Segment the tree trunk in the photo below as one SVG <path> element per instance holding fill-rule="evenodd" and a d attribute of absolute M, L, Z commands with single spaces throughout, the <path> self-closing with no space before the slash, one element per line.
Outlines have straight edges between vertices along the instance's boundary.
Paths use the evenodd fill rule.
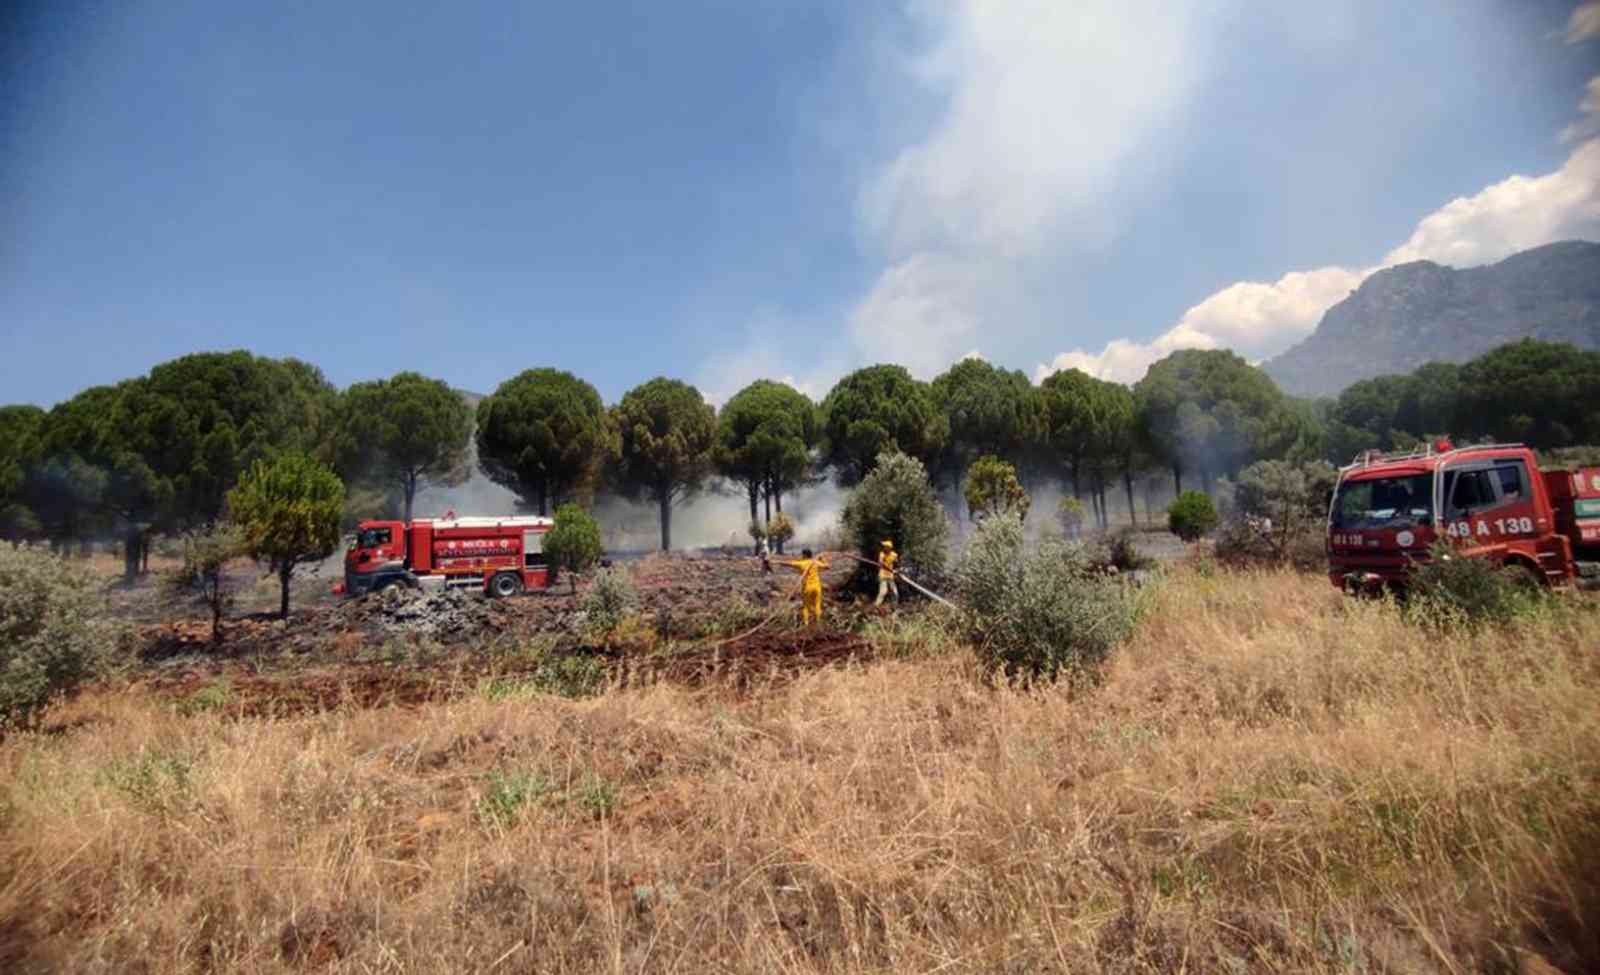
<path fill-rule="evenodd" d="M 661 539 L 661 551 L 666 552 L 671 550 L 670 520 L 671 516 L 671 490 L 658 491 L 659 516 Z"/>
<path fill-rule="evenodd" d="M 149 562 L 152 544 L 151 538 L 148 532 L 142 536 L 141 549 L 141 574 L 148 574 L 149 570 Z"/>
<path fill-rule="evenodd" d="M 780 515 L 782 514 L 782 491 L 780 487 L 774 490 L 774 503 L 776 512 Z M 784 555 L 784 543 L 781 539 L 775 546 L 777 554 Z"/>
<path fill-rule="evenodd" d="M 1138 526 L 1132 476 L 1131 471 L 1124 469 L 1123 478 L 1126 496 L 1129 509 L 1129 515 L 1131 524 L 1136 527 Z"/>
<path fill-rule="evenodd" d="M 216 583 L 218 588 L 213 592 L 211 600 L 212 617 L 211 640 L 212 645 L 220 644 L 221 639 L 220 622 L 222 615 L 222 609 L 220 588 L 221 582 L 220 577 Z"/>
<path fill-rule="evenodd" d="M 289 596 L 290 581 L 293 570 L 293 564 L 287 562 L 278 569 L 280 584 L 280 618 L 287 619 L 289 615 L 290 595 Z"/>
<path fill-rule="evenodd" d="M 417 476 L 413 474 L 404 475 L 402 487 L 404 495 L 403 512 L 403 520 L 408 524 L 412 521 L 414 500 L 417 489 Z M 543 515 L 542 509 L 539 514 Z"/>
<path fill-rule="evenodd" d="M 749 480 L 746 484 L 750 515 L 750 525 L 756 525 L 758 520 L 758 498 L 759 488 L 757 482 Z M 753 554 L 760 555 L 760 541 L 753 538 Z"/>
<path fill-rule="evenodd" d="M 1175 463 L 1172 468 L 1174 479 L 1174 487 L 1175 495 L 1181 495 L 1182 491 L 1182 474 L 1181 467 Z"/>
<path fill-rule="evenodd" d="M 136 528 L 131 528 L 124 537 L 124 583 L 131 585 L 135 580 L 139 570 L 140 558 L 141 532 Z"/>
<path fill-rule="evenodd" d="M 772 489 L 770 483 L 763 486 L 765 525 L 770 526 L 772 518 Z"/>
<path fill-rule="evenodd" d="M 539 516 L 543 517 L 547 516 L 548 510 L 547 502 L 548 498 L 548 493 L 545 485 L 542 483 L 537 487 L 535 492 Z"/>

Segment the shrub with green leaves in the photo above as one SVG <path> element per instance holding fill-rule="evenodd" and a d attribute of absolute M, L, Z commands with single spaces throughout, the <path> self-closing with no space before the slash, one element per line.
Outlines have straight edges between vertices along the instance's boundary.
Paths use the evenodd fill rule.
<path fill-rule="evenodd" d="M 591 631 L 607 638 L 615 630 L 629 610 L 638 602 L 638 593 L 624 570 L 613 568 L 600 571 L 588 586 L 580 602 L 580 609 L 585 613 L 587 625 Z"/>
<path fill-rule="evenodd" d="M 234 602 L 234 587 L 227 574 L 226 568 L 229 561 L 246 553 L 243 535 L 236 526 L 222 522 L 186 533 L 180 538 L 181 567 L 170 575 L 168 582 L 169 592 L 178 599 L 196 599 L 211 612 L 211 642 L 215 644 L 221 641 L 221 619 Z"/>
<path fill-rule="evenodd" d="M 1032 553 L 1027 552 L 1021 519 L 1014 514 L 987 518 L 979 524 L 955 572 L 972 641 L 983 667 L 1013 677 L 1052 679 L 1069 672 L 1086 673 L 1132 632 L 1137 616 L 1136 597 L 1124 585 L 1097 572 L 1082 547 L 1048 539 Z"/>
<path fill-rule="evenodd" d="M 1216 509 L 1208 495 L 1200 491 L 1188 490 L 1179 495 L 1168 508 L 1168 523 L 1170 532 L 1186 542 L 1196 541 L 1214 528 L 1219 523 Z"/>
<path fill-rule="evenodd" d="M 1019 480 L 1014 466 L 994 455 L 985 455 L 977 459 L 968 470 L 963 493 L 971 517 L 974 521 L 997 514 L 1014 513 L 1025 520 L 1030 506 L 1029 496 Z"/>
<path fill-rule="evenodd" d="M 1063 495 L 1057 504 L 1057 518 L 1066 536 L 1074 539 L 1078 537 L 1085 519 L 1085 511 L 1083 503 L 1077 498 L 1071 495 Z"/>
<path fill-rule="evenodd" d="M 1334 467 L 1322 461 L 1301 463 L 1285 460 L 1263 460 L 1247 466 L 1231 481 L 1225 479 L 1219 483 L 1219 496 L 1227 500 L 1220 506 L 1224 517 L 1215 538 L 1217 558 L 1236 565 L 1257 562 L 1294 565 L 1305 570 L 1322 570 L 1326 564 L 1324 539 L 1328 504 L 1338 479 Z"/>
<path fill-rule="evenodd" d="M 896 451 L 879 453 L 876 465 L 850 496 L 840 516 L 845 532 L 864 558 L 875 559 L 882 540 L 892 540 L 907 564 L 922 571 L 938 573 L 946 564 L 948 527 L 944 513 L 921 461 Z M 863 578 L 875 577 L 876 569 L 863 569 Z"/>
<path fill-rule="evenodd" d="M 544 538 L 543 549 L 551 567 L 557 573 L 568 572 L 571 591 L 576 592 L 575 574 L 586 571 L 598 562 L 602 553 L 600 530 L 596 520 L 578 504 L 569 501 L 557 509 L 552 527 Z"/>
<path fill-rule="evenodd" d="M 78 566 L 36 548 L 0 543 L 0 729 L 30 726 L 53 696 L 73 690 L 105 663 L 116 639 L 114 627 L 103 618 L 98 583 Z"/>
<path fill-rule="evenodd" d="M 1463 557 L 1453 552 L 1447 543 L 1436 543 L 1431 550 L 1429 560 L 1415 564 L 1409 574 L 1405 613 L 1412 621 L 1435 626 L 1505 624 L 1536 615 L 1550 606 L 1551 597 L 1531 570 L 1516 566 L 1503 566 L 1487 559 Z"/>

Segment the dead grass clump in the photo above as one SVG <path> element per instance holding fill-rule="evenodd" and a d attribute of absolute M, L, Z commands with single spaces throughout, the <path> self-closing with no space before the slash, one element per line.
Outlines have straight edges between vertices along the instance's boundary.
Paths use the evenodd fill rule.
<path fill-rule="evenodd" d="M 1143 624 L 1111 659 L 1094 691 L 985 686 L 967 653 L 917 649 L 946 633 L 934 619 L 886 618 L 865 628 L 880 661 L 812 671 L 752 694 L 657 683 L 571 699 L 548 693 L 473 694 L 402 708 L 351 706 L 271 720 L 111 690 L 92 691 L 51 717 L 59 733 L 22 734 L 0 745 L 0 918 L 0 963 L 9 971 L 755 971 L 804 972 L 1511 971 L 1533 958 L 1571 974 L 1599 968 L 1600 714 L 1599 618 L 1584 611 L 1446 635 L 1409 625 L 1393 605 L 1343 600 L 1321 581 L 1283 572 L 1179 573 L 1153 591 Z"/>

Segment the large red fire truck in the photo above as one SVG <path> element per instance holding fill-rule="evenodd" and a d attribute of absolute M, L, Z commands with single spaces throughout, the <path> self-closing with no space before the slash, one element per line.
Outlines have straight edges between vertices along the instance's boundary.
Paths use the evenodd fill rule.
<path fill-rule="evenodd" d="M 345 555 L 343 583 L 337 589 L 348 595 L 360 595 L 394 585 L 415 586 L 426 583 L 475 588 L 497 597 L 508 597 L 529 589 L 546 587 L 550 578 L 543 551 L 543 536 L 554 524 L 550 518 L 528 516 L 449 517 L 440 519 L 420 518 L 409 521 L 372 520 L 361 522 Z"/>
<path fill-rule="evenodd" d="M 1540 471 L 1534 451 L 1520 444 L 1504 444 L 1454 448 L 1446 439 L 1409 453 L 1366 452 L 1341 470 L 1330 507 L 1327 544 L 1330 582 L 1350 590 L 1400 586 L 1411 563 L 1428 560 L 1433 543 L 1443 538 L 1459 556 L 1490 559 L 1526 573 L 1529 579 L 1548 586 L 1600 587 L 1600 467 Z"/>

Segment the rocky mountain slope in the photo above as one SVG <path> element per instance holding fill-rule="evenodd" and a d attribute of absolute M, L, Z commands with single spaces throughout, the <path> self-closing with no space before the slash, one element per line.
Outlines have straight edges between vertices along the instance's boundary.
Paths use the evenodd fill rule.
<path fill-rule="evenodd" d="M 1521 252 L 1492 265 L 1459 270 L 1426 261 L 1398 265 L 1373 274 L 1347 298 L 1328 310 L 1312 335 L 1262 366 L 1281 388 L 1294 395 L 1334 395 L 1353 382 L 1377 375 L 1408 372 L 1429 361 L 1465 361 L 1507 342 L 1526 337 L 1571 343 L 1584 348 L 1600 348 L 1600 242 L 1565 241 Z"/>

